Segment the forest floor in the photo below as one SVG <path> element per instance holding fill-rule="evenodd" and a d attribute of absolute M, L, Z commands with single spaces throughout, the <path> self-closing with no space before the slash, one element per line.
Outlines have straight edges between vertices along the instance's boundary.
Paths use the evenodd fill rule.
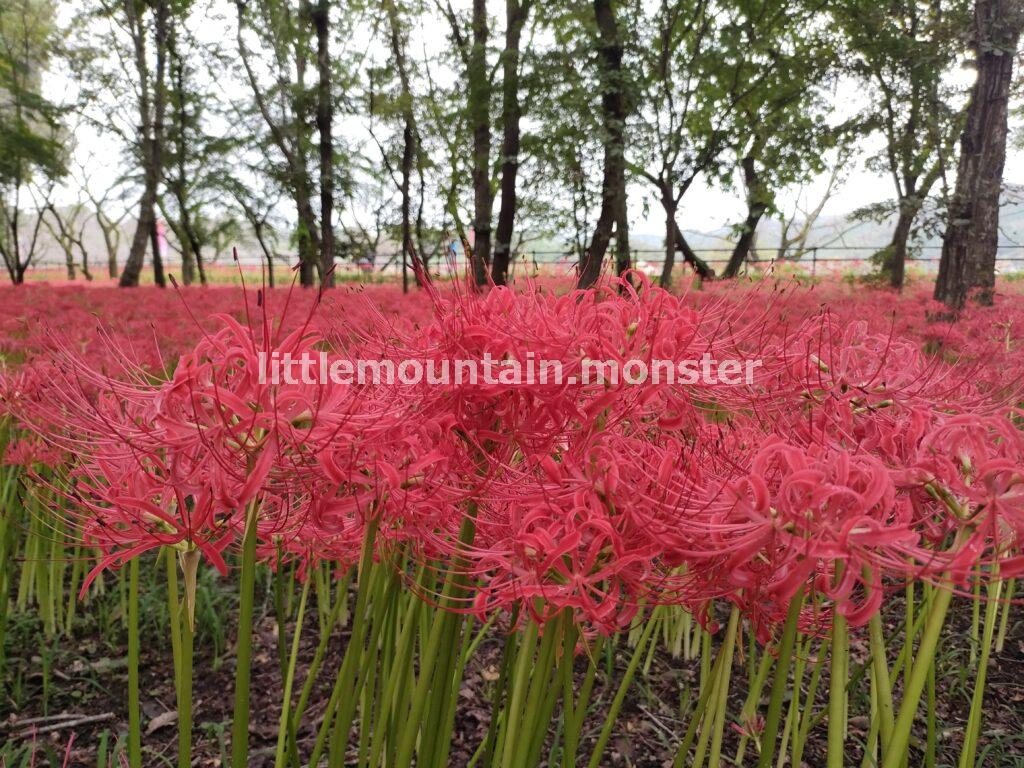
<path fill-rule="evenodd" d="M 125 649 L 89 633 L 80 633 L 73 642 L 63 641 L 41 654 L 39 645 L 8 646 L 5 696 L 0 708 L 9 712 L 0 723 L 0 739 L 36 755 L 35 765 L 95 766 L 103 743 L 114 757 L 116 739 L 127 732 Z M 637 675 L 601 765 L 640 768 L 665 768 L 671 765 L 675 746 L 689 723 L 679 713 L 698 683 L 700 660 L 685 661 L 658 647 L 646 672 Z M 979 765 L 994 768 L 1024 767 L 1024 624 L 1012 617 L 1003 653 L 993 655 L 990 667 Z M 197 643 L 194 682 L 194 766 L 219 766 L 228 764 L 233 696 L 234 654 L 229 644 L 217 659 L 210 646 Z M 949 622 L 938 665 L 938 765 L 955 765 L 973 687 L 969 664 L 971 609 L 965 602 Z M 273 765 L 282 687 L 277 625 L 272 610 L 257 617 L 254 636 L 249 766 L 260 768 Z M 169 648 L 156 641 L 143 643 L 141 683 L 144 764 L 150 767 L 176 764 L 177 728 Z M 463 768 L 485 737 L 490 716 L 491 683 L 497 676 L 502 637 L 497 632 L 485 639 L 467 667 L 448 765 Z M 335 632 L 298 735 L 301 753 L 310 753 L 348 633 Z M 607 678 L 606 663 L 619 672 L 627 665 L 630 649 L 621 642 L 613 659 L 601 658 L 587 738 L 580 755 L 586 755 L 604 721 L 603 715 L 618 685 L 617 675 Z M 867 702 L 851 701 L 847 754 L 860 762 L 867 729 Z M 314 616 L 303 633 L 295 687 L 302 686 L 318 640 Z M 815 768 L 825 763 L 825 727 L 813 728 L 801 764 Z M 737 656 L 729 712 L 739 712 L 747 681 L 745 659 Z M 742 729 L 737 724 L 727 729 L 724 753 L 732 766 Z M 852 646 L 852 675 L 868 656 L 863 642 Z M 826 674 L 818 688 L 814 712 L 823 712 L 829 684 Z M 756 763 L 756 747 L 749 745 L 741 765 Z M 352 743 L 347 763 L 355 764 L 357 745 Z"/>

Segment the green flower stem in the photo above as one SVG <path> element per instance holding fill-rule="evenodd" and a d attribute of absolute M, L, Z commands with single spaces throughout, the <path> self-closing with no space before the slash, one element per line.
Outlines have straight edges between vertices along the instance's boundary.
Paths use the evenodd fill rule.
<path fill-rule="evenodd" d="M 140 646 L 139 623 L 139 563 L 137 557 L 133 557 L 129 562 L 128 633 L 128 706 L 129 736 L 128 753 L 130 768 L 141 768 L 141 719 L 139 665 Z"/>
<path fill-rule="evenodd" d="M 180 692 L 179 703 L 179 747 L 178 764 L 179 768 L 191 768 L 192 727 L 193 652 L 194 629 L 187 621 L 182 623 L 181 636 L 181 662 L 176 685 Z"/>
<path fill-rule="evenodd" d="M 395 659 L 381 693 L 383 701 L 372 736 L 370 755 L 370 765 L 376 766 L 381 764 L 381 758 L 385 745 L 385 736 L 393 712 L 400 711 L 399 707 L 405 701 L 404 690 L 409 687 L 405 685 L 411 669 L 416 619 L 417 614 L 423 604 L 415 596 L 407 602 L 398 638 Z"/>
<path fill-rule="evenodd" d="M 360 638 L 349 673 L 349 679 L 345 690 L 351 694 L 337 699 L 335 719 L 330 744 L 328 765 L 332 768 L 340 768 L 344 763 L 349 733 L 363 689 L 370 676 L 370 657 L 379 644 L 379 637 L 398 587 L 398 580 L 384 568 L 375 569 L 374 586 L 371 593 L 369 617 L 364 635 L 366 639 Z"/>
<path fill-rule="evenodd" d="M 987 600 L 984 618 L 984 626 L 979 659 L 968 722 L 966 727 L 964 743 L 957 768 L 974 768 L 983 714 L 984 696 L 988 667 L 998 615 L 1002 583 L 994 573 L 987 587 Z"/>
<path fill-rule="evenodd" d="M 162 554 L 165 559 L 167 590 L 168 611 L 172 649 L 172 658 L 174 670 L 179 670 L 181 663 L 181 608 L 178 588 L 177 563 L 175 551 L 169 548 L 164 548 Z M 178 687 L 178 677 L 175 673 L 175 685 L 176 705 L 180 711 L 181 701 L 181 693 Z"/>
<path fill-rule="evenodd" d="M 916 586 L 914 580 L 908 580 L 905 589 L 904 639 L 903 648 L 912 648 L 917 631 L 915 619 L 916 609 Z M 911 669 L 910 654 L 906 653 L 902 664 L 903 674 L 903 684 L 906 685 L 909 680 Z M 899 665 L 895 668 L 899 670 Z"/>
<path fill-rule="evenodd" d="M 339 599 L 334 601 L 327 618 L 322 625 L 320 637 L 296 706 L 292 716 L 292 731 L 297 731 L 298 725 L 306 710 L 311 693 L 327 650 L 330 637 L 334 627 L 338 624 L 344 601 Z M 350 576 L 346 575 L 345 581 L 346 585 Z"/>
<path fill-rule="evenodd" d="M 71 639 L 78 602 L 79 580 L 82 574 L 82 567 L 81 546 L 76 544 L 73 550 L 70 582 L 68 592 L 68 601 L 65 615 L 64 634 Z M 0 553 L 0 569 L 2 569 L 3 557 Z M 3 594 L 1 585 L 0 594 Z"/>
<path fill-rule="evenodd" d="M 740 713 L 739 722 L 745 724 L 751 722 L 754 717 L 769 672 L 771 668 L 773 659 L 770 653 L 765 652 L 761 654 L 754 674 L 748 689 L 748 693 Z M 750 735 L 745 728 L 744 733 L 740 737 L 736 755 L 733 762 L 737 765 L 742 765 Z"/>
<path fill-rule="evenodd" d="M 702 722 L 712 694 L 713 685 L 703 685 L 697 703 L 690 717 L 690 722 L 677 750 L 673 763 L 673 768 L 683 768 L 685 761 L 697 732 L 698 726 Z M 711 673 L 710 679 L 714 680 L 718 675 L 725 657 L 720 654 L 715 661 Z"/>
<path fill-rule="evenodd" d="M 478 764 L 490 766 L 497 747 L 499 735 L 499 725 L 502 721 L 502 706 L 512 668 L 514 662 L 516 638 L 514 633 L 509 632 L 504 639 L 498 678 L 494 686 L 491 702 L 491 716 L 486 736 L 477 752 L 469 764 L 468 768 L 473 768 Z M 517 611 L 513 611 L 511 622 L 514 627 L 517 619 Z"/>
<path fill-rule="evenodd" d="M 711 678 L 712 652 L 712 640 L 710 632 L 702 627 L 700 630 L 700 646 L 701 652 L 700 675 L 700 685 L 702 689 L 706 686 Z"/>
<path fill-rule="evenodd" d="M 417 738 L 431 699 L 431 690 L 435 682 L 435 668 L 443 650 L 452 651 L 443 648 L 442 639 L 453 623 L 461 621 L 462 617 L 450 612 L 435 612 L 420 659 L 420 673 L 412 696 L 410 710 L 399 737 L 395 764 L 396 768 L 409 768 L 416 748 Z M 464 564 L 460 555 L 456 560 L 451 571 L 446 575 L 441 594 L 441 605 L 455 607 L 464 590 L 464 576 L 458 571 Z M 470 546 L 475 536 L 476 507 L 472 503 L 463 521 L 459 537 L 460 552 Z M 451 688 L 438 676 L 439 689 L 446 695 L 451 695 Z"/>
<path fill-rule="evenodd" d="M 982 601 L 981 590 L 982 585 L 981 570 L 980 566 L 976 566 L 974 573 L 974 583 L 972 589 L 972 604 L 971 602 L 972 616 L 970 638 L 971 638 L 970 651 L 970 664 L 972 667 L 976 665 L 978 658 L 978 653 L 980 642 L 981 605 Z"/>
<path fill-rule="evenodd" d="M 830 681 L 828 707 L 828 733 L 827 768 L 845 768 L 845 744 L 847 709 L 847 689 L 849 673 L 849 641 L 846 617 L 836 612 L 833 618 L 830 658 Z"/>
<path fill-rule="evenodd" d="M 860 768 L 874 768 L 879 765 L 878 746 L 878 733 L 880 724 L 878 714 L 878 687 L 872 679 L 869 689 L 869 700 L 870 704 L 869 715 L 869 728 L 865 743 L 864 753 Z M 874 678 L 874 670 L 868 665 L 870 677 Z"/>
<path fill-rule="evenodd" d="M 935 768 L 937 755 L 937 744 L 936 687 L 936 667 L 933 659 L 929 667 L 926 685 L 927 711 L 926 718 L 926 744 L 923 768 Z"/>
<path fill-rule="evenodd" d="M 733 605 L 725 638 L 720 652 L 725 655 L 719 675 L 719 679 L 716 705 L 713 715 L 713 732 L 708 764 L 710 768 L 719 768 L 721 760 L 721 752 L 726 716 L 726 711 L 734 650 L 738 628 L 739 616 L 739 608 Z"/>
<path fill-rule="evenodd" d="M 785 692 L 788 686 L 788 681 L 793 651 L 798 631 L 799 618 L 803 600 L 803 593 L 799 592 L 790 602 L 779 646 L 779 654 L 777 659 L 762 741 L 762 749 L 757 768 L 771 768 L 774 757 Z"/>
<path fill-rule="evenodd" d="M 417 749 L 417 765 L 430 766 L 438 765 L 437 758 L 440 743 L 443 739 L 443 726 L 447 721 L 447 714 L 452 682 L 455 675 L 457 656 L 461 655 L 460 644 L 460 628 L 463 617 L 453 614 L 442 613 L 436 618 L 443 623 L 443 627 L 439 658 L 434 670 L 434 676 L 428 695 L 428 702 L 424 717 L 424 721 L 427 726 L 421 732 L 419 745 Z"/>
<path fill-rule="evenodd" d="M 445 702 L 444 713 L 444 725 L 437 742 L 437 756 L 434 764 L 438 766 L 447 766 L 449 762 L 449 755 L 451 746 L 460 691 L 465 669 L 479 636 L 475 637 L 472 631 L 472 620 L 464 616 L 457 616 L 457 629 L 462 635 L 462 650 L 454 661 L 454 671 L 446 679 L 450 680 L 449 694 Z"/>
<path fill-rule="evenodd" d="M 798 716 L 798 726 L 794 732 L 795 736 L 793 744 L 791 764 L 795 766 L 803 765 L 803 752 L 814 720 L 813 711 L 813 706 L 821 679 L 821 674 L 824 667 L 824 640 L 818 645 L 817 657 L 814 662 L 806 700 L 808 705 L 802 708 Z"/>
<path fill-rule="evenodd" d="M 574 667 L 576 646 L 578 633 L 575 623 L 571 614 L 567 612 L 563 629 L 561 658 L 558 667 L 558 678 L 561 683 L 562 693 L 562 736 L 564 743 L 562 754 L 563 766 L 567 765 L 566 760 L 570 759 L 574 761 L 576 752 L 578 748 L 578 734 L 572 727 L 575 721 Z"/>
<path fill-rule="evenodd" d="M 623 676 L 616 694 L 608 710 L 605 722 L 591 756 L 589 763 L 589 768 L 597 768 L 601 764 L 606 746 L 611 737 L 615 723 L 643 655 L 646 645 L 650 639 L 657 622 L 653 619 L 648 621 Z"/>
<path fill-rule="evenodd" d="M 574 743 L 574 749 L 567 764 L 572 766 L 576 766 L 576 755 L 583 727 L 589 707 L 598 668 L 596 660 L 603 650 L 604 644 L 608 641 L 598 637 L 589 656 L 589 662 L 580 690 L 573 708 L 573 720 L 571 727 L 575 736 Z"/>
<path fill-rule="evenodd" d="M 0 497 L 5 513 L 0 515 L 0 679 L 3 679 L 5 663 L 5 644 L 8 605 L 10 601 L 9 588 L 10 565 L 8 561 L 8 544 L 12 531 L 17 531 L 17 521 L 14 526 L 9 525 L 15 518 L 21 510 L 20 504 L 15 504 L 15 498 L 11 491 L 17 472 L 15 467 L 9 465 L 0 468 L 0 473 L 5 479 L 3 492 Z M 5 441 L 0 438 L 0 451 L 3 447 Z"/>
<path fill-rule="evenodd" d="M 365 640 L 366 608 L 376 572 L 373 566 L 373 549 L 378 520 L 374 517 L 368 521 L 363 543 L 357 579 L 357 590 L 352 629 L 341 666 L 332 691 L 323 720 L 319 729 L 309 763 L 310 766 L 317 766 L 331 728 L 334 713 L 343 694 L 355 695 L 352 685 Z"/>
<path fill-rule="evenodd" d="M 523 748 L 516 748 L 521 758 L 517 764 L 518 768 L 528 768 L 538 761 L 543 740 L 547 734 L 558 690 L 552 679 L 552 675 L 557 674 L 556 653 L 564 632 L 564 616 L 546 624 L 537 663 L 531 675 L 530 689 L 526 701 L 524 738 L 520 740 Z"/>
<path fill-rule="evenodd" d="M 1002 602 L 1002 610 L 998 633 L 996 639 L 995 651 L 998 655 L 1003 652 L 1006 637 L 1008 630 L 1010 612 L 1013 602 L 1016 585 L 1016 578 L 1010 578 L 1006 584 L 1006 595 Z"/>
<path fill-rule="evenodd" d="M 794 650 L 794 669 L 792 677 L 791 696 L 789 705 L 786 709 L 786 713 L 779 742 L 781 746 L 776 762 L 776 768 L 782 768 L 785 763 L 790 752 L 790 740 L 795 737 L 796 720 L 800 704 L 800 697 L 806 666 L 806 659 L 809 648 L 809 643 L 802 643 L 798 635 Z"/>
<path fill-rule="evenodd" d="M 232 749 L 231 768 L 243 768 L 248 765 L 248 737 L 250 702 L 250 686 L 255 573 L 256 569 L 257 523 L 258 501 L 254 498 L 246 509 L 245 528 L 243 537 L 239 592 L 239 608 L 236 646 L 235 695 L 232 722 Z"/>
<path fill-rule="evenodd" d="M 884 754 L 881 764 L 882 768 L 898 768 L 901 764 L 908 747 L 914 719 L 932 664 L 953 593 L 952 585 L 937 586 L 922 634 L 917 654 L 914 660 L 908 684 L 904 688 L 902 701 L 895 722 L 891 741 Z"/>
<path fill-rule="evenodd" d="M 724 643 L 716 659 L 708 680 L 711 690 L 707 706 L 702 714 L 700 733 L 690 768 L 703 768 L 708 746 L 715 723 L 718 704 L 721 699 L 721 692 L 724 678 L 730 674 L 725 665 L 725 648 Z M 706 651 L 710 654 L 710 643 Z"/>
<path fill-rule="evenodd" d="M 877 686 L 877 696 L 880 740 L 881 749 L 884 754 L 892 738 L 894 719 L 894 708 L 889 669 L 880 613 L 876 612 L 869 621 L 869 640 L 873 673 L 872 678 L 872 684 Z"/>
<path fill-rule="evenodd" d="M 444 615 L 435 615 L 420 660 L 419 674 L 413 694 L 409 715 L 402 728 L 396 755 L 396 767 L 407 768 L 411 765 L 421 724 L 430 699 L 429 695 L 436 665 L 442 649 L 442 641 L 446 624 Z"/>
<path fill-rule="evenodd" d="M 299 604 L 290 656 L 285 680 L 275 760 L 275 768 L 284 768 L 286 758 L 285 754 L 289 730 L 289 712 L 302 628 L 311 578 L 307 578 L 303 586 Z"/>
<path fill-rule="evenodd" d="M 530 621 L 523 635 L 522 641 L 517 649 L 514 669 L 511 680 L 512 685 L 503 728 L 500 736 L 501 760 L 499 764 L 502 768 L 509 768 L 512 764 L 526 689 L 533 663 L 534 651 L 539 631 L 536 622 Z"/>

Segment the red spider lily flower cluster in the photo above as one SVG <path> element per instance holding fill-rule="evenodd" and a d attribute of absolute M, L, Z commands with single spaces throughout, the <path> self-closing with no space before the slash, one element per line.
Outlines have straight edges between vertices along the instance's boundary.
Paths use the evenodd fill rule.
<path fill-rule="evenodd" d="M 511 609 L 542 622 L 567 610 L 584 626 L 606 633 L 626 627 L 643 605 L 680 602 L 702 617 L 714 598 L 736 602 L 763 634 L 771 633 L 796 595 L 805 597 L 804 626 L 826 627 L 833 609 L 858 627 L 877 612 L 886 590 L 911 578 L 963 580 L 980 565 L 1008 576 L 1021 571 L 1020 538 L 1024 531 L 1024 441 L 1014 422 L 1005 383 L 977 357 L 951 362 L 892 330 L 809 308 L 808 296 L 676 297 L 641 280 L 606 283 L 593 290 L 560 293 L 535 284 L 470 293 L 429 288 L 404 318 L 366 296 L 331 297 L 321 309 L 239 297 L 243 311 L 233 316 L 199 312 L 199 341 L 134 361 L 113 342 L 81 352 L 70 340 L 46 348 L 33 337 L 37 359 L 6 374 L 3 403 L 29 433 L 7 461 L 58 461 L 70 467 L 60 485 L 85 542 L 104 553 L 89 578 L 151 548 L 167 547 L 198 554 L 223 572 L 226 550 L 239 543 L 249 511 L 255 508 L 260 557 L 275 567 L 282 561 L 352 563 L 371 531 L 379 554 L 401 548 L 416 562 L 460 572 L 471 586 L 458 609 L 485 615 Z M 330 360 L 416 361 L 428 371 L 463 360 L 558 361 L 561 380 L 509 384 L 419 380 L 416 384 L 290 383 L 266 376 L 265 360 L 321 352 Z M 585 361 L 692 360 L 702 357 L 760 361 L 753 380 L 743 384 L 587 381 L 581 374 Z"/>

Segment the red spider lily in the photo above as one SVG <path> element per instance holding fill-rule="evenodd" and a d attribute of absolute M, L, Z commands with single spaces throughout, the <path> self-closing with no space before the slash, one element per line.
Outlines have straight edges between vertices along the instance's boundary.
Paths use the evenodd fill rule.
<path fill-rule="evenodd" d="M 190 549 L 223 568 L 223 551 L 242 535 L 245 507 L 258 499 L 259 554 L 267 562 L 355 561 L 372 519 L 378 548 L 401 547 L 421 562 L 457 568 L 477 586 L 463 610 L 490 611 L 517 606 L 542 621 L 568 608 L 579 621 L 608 632 L 624 627 L 644 603 L 683 602 L 699 614 L 712 598 L 727 597 L 745 606 L 764 628 L 779 619 L 793 593 L 811 590 L 858 625 L 874 612 L 888 583 L 914 575 L 961 574 L 998 556 L 1012 570 L 1022 522 L 1020 434 L 1006 416 L 1007 392 L 975 346 L 1010 343 L 991 336 L 992 318 L 926 335 L 918 322 L 879 312 L 860 322 L 838 302 L 832 316 L 813 313 L 817 300 L 808 292 L 675 297 L 640 278 L 562 294 L 532 282 L 521 289 L 442 293 L 433 287 L 409 302 L 390 289 L 369 289 L 365 301 L 346 296 L 339 312 L 322 313 L 290 294 L 261 297 L 262 315 L 251 323 L 246 294 L 186 292 L 197 324 L 181 324 L 163 303 L 152 311 L 161 329 L 132 353 L 117 348 L 141 328 L 146 315 L 125 306 L 125 330 L 49 346 L 34 333 L 22 333 L 21 352 L 39 355 L 4 380 L 4 407 L 56 449 L 74 456 L 75 497 L 85 536 L 105 552 L 100 569 L 158 545 Z M 492 356 L 499 368 L 543 359 L 560 363 L 564 381 L 396 386 L 268 381 L 264 365 L 274 357 L 325 351 L 329 359 L 415 360 L 426 368 Z M 587 360 L 697 359 L 703 354 L 763 362 L 750 385 L 584 382 L 580 375 Z M 55 294 L 68 317 L 79 318 L 84 295 L 62 289 Z M 928 354 L 919 341 L 924 336 L 967 358 L 956 363 Z M 244 321 L 212 311 L 225 297 L 245 307 Z M 471 544 L 459 539 L 468 518 L 477 531 Z M 109 294 L 113 309 L 124 306 L 121 294 Z M 13 455 L 35 456 L 17 443 Z M 21 316 L 43 313 L 20 304 Z"/>
<path fill-rule="evenodd" d="M 795 594 L 803 590 L 817 590 L 832 601 L 853 627 L 863 624 L 878 610 L 882 599 L 882 576 L 903 573 L 908 558 L 918 554 L 918 537 L 906 505 L 897 503 L 895 486 L 884 465 L 874 457 L 815 447 L 805 450 L 778 441 L 761 448 L 753 458 L 749 475 L 731 487 L 732 504 L 724 509 L 717 523 L 714 545 L 730 553 L 723 569 L 750 613 L 774 621 L 781 619 Z"/>
<path fill-rule="evenodd" d="M 3 454 L 2 464 L 25 467 L 56 467 L 64 464 L 68 457 L 64 452 L 35 436 L 23 436 L 5 446 Z"/>
<path fill-rule="evenodd" d="M 78 503 L 83 541 L 100 549 L 104 554 L 86 578 L 82 588 L 83 595 L 97 575 L 110 566 L 118 567 L 147 550 L 165 547 L 185 551 L 196 549 L 222 573 L 227 572 L 222 553 L 234 536 L 228 521 L 231 511 L 219 506 L 211 493 L 185 494 L 172 483 L 173 472 L 166 461 L 154 456 L 132 457 L 96 455 L 92 461 L 80 464 L 73 474 L 75 484 L 69 494 Z"/>

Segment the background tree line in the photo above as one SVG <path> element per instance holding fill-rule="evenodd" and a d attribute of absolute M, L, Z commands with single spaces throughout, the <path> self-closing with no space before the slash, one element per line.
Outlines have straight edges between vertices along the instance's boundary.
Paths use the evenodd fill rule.
<path fill-rule="evenodd" d="M 821 204 L 787 212 L 779 195 L 823 175 L 835 181 L 866 145 L 879 147 L 863 161 L 892 183 L 890 199 L 860 214 L 894 222 L 889 245 L 876 255 L 878 276 L 900 287 L 915 231 L 930 224 L 945 233 L 936 297 L 957 308 L 974 289 L 988 301 L 994 285 L 1000 195 L 1024 6 L 1021 0 L 490 0 L 81 0 L 5 0 L 0 9 L 0 251 L 12 282 L 23 282 L 45 228 L 67 253 L 68 270 L 92 274 L 80 231 L 91 216 L 104 232 L 106 270 L 124 286 L 138 285 L 148 254 L 157 284 L 164 285 L 161 221 L 166 223 L 181 256 L 183 281 L 205 283 L 208 260 L 243 231 L 257 244 L 271 274 L 286 252 L 295 256 L 302 285 L 330 284 L 334 261 L 375 251 L 383 239 L 399 244 L 405 284 L 446 254 L 453 237 L 466 246 L 478 284 L 507 282 L 512 254 L 530 237 L 557 232 L 579 262 L 579 284 L 590 285 L 605 268 L 630 268 L 630 199 L 661 208 L 664 224 L 663 286 L 671 284 L 678 260 L 705 278 L 714 274 L 685 239 L 679 210 L 698 182 L 732 190 L 745 202 L 720 279 L 742 273 L 764 219 L 779 218 L 785 246 L 798 242 Z M 132 222 L 127 258 L 117 263 L 121 221 Z M 853 87 L 864 103 L 852 110 L 841 96 Z M 70 188 L 78 192 L 74 206 L 53 203 Z"/>

